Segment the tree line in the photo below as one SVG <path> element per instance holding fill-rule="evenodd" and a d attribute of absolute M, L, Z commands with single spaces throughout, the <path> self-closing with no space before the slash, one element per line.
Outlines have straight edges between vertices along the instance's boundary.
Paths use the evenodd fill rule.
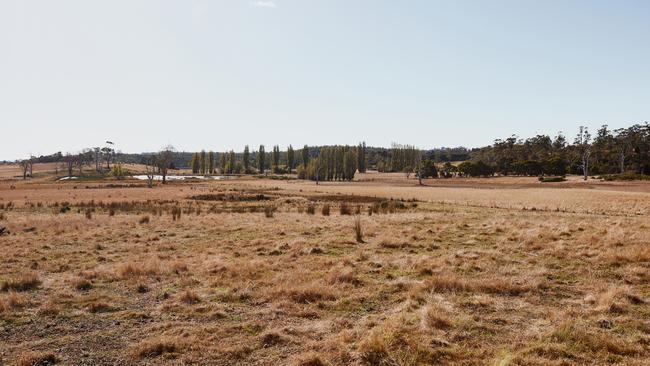
<path fill-rule="evenodd" d="M 477 177 L 498 175 L 539 176 L 561 176 L 567 174 L 580 174 L 584 176 L 629 173 L 650 175 L 650 125 L 646 122 L 612 131 L 606 124 L 599 128 L 593 137 L 588 127 L 580 126 L 571 143 L 562 132 L 553 137 L 541 134 L 525 139 L 514 135 L 504 139 L 496 139 L 493 144 L 481 148 L 469 149 L 463 147 L 422 150 L 414 146 L 393 143 L 390 148 L 367 147 L 364 141 L 356 146 L 304 146 L 296 151 L 290 144 L 284 151 L 276 144 L 268 153 L 262 144 L 254 152 L 247 145 L 242 152 L 229 151 L 225 152 L 202 151 L 193 153 L 179 152 L 169 145 L 157 153 L 123 154 L 115 151 L 109 141 L 106 146 L 85 149 L 77 154 L 56 154 L 18 161 L 23 169 L 23 178 L 30 176 L 35 162 L 62 162 L 70 177 L 76 169 L 81 174 L 84 166 L 94 166 L 97 172 L 113 171 L 110 166 L 116 162 L 145 164 L 151 172 L 162 175 L 164 183 L 167 170 L 189 166 L 194 174 L 297 174 L 299 178 L 318 181 L 341 180 L 352 180 L 356 173 L 372 169 L 382 172 L 403 172 L 408 178 L 412 173 L 418 178 L 447 178 L 457 176 Z"/>
<path fill-rule="evenodd" d="M 606 125 L 601 126 L 593 137 L 588 127 L 580 126 L 571 144 L 561 132 L 552 138 L 547 135 L 538 135 L 524 140 L 514 136 L 497 140 L 491 145 L 473 152 L 470 160 L 458 165 L 458 174 L 467 176 L 510 175 L 532 176 L 551 175 L 580 174 L 586 179 L 590 175 L 598 175 L 630 173 L 644 175 L 650 175 L 650 125 L 646 122 L 642 124 L 636 124 L 629 127 L 612 130 Z"/>
<path fill-rule="evenodd" d="M 289 174 L 296 172 L 301 179 L 324 180 L 352 180 L 356 172 L 366 172 L 366 145 L 364 141 L 357 146 L 333 146 L 311 147 L 306 145 L 297 151 L 290 144 L 286 150 L 281 150 L 278 145 L 274 145 L 271 152 L 266 152 L 266 147 L 262 145 L 255 151 L 251 151 L 247 144 L 241 154 L 233 151 L 218 153 L 201 151 L 192 154 L 190 164 L 193 174 Z"/>

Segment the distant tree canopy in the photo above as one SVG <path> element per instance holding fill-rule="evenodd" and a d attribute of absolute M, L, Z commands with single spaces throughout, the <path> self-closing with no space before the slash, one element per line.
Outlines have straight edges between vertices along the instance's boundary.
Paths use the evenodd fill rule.
<path fill-rule="evenodd" d="M 568 144 L 565 136 L 560 132 L 553 138 L 546 135 L 539 135 L 523 140 L 516 136 L 512 136 L 503 140 L 497 140 L 491 145 L 472 152 L 470 161 L 483 162 L 491 168 L 494 174 L 507 175 L 522 175 L 526 176 L 575 174 L 594 175 L 623 173 L 650 174 L 650 126 L 647 122 L 612 131 L 605 124 L 599 129 L 593 139 L 587 127 L 580 127 L 573 144 Z"/>

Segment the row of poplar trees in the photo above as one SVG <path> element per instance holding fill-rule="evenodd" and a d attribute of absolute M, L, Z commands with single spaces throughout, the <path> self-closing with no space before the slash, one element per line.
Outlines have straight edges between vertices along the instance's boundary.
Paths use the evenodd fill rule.
<path fill-rule="evenodd" d="M 248 144 L 244 149 L 243 153 L 237 154 L 232 150 L 225 153 L 219 153 L 219 161 L 217 161 L 215 152 L 202 151 L 193 154 L 191 164 L 193 174 L 214 174 L 218 172 L 222 174 L 250 174 L 254 173 L 263 174 L 270 172 L 276 174 L 292 173 L 296 167 L 299 178 L 317 180 L 353 180 L 356 171 L 366 172 L 366 146 L 365 142 L 355 146 L 331 146 L 310 148 L 306 145 L 297 152 L 290 144 L 285 153 L 278 145 L 273 146 L 272 151 L 267 153 L 264 145 L 260 145 L 259 149 L 251 155 Z"/>
<path fill-rule="evenodd" d="M 357 170 L 361 172 L 365 172 L 365 142 L 357 147 L 343 146 L 335 145 L 337 146 L 320 147 L 318 156 L 305 164 L 299 167 L 297 172 L 300 179 L 307 179 L 319 181 L 348 180 L 352 180 Z"/>

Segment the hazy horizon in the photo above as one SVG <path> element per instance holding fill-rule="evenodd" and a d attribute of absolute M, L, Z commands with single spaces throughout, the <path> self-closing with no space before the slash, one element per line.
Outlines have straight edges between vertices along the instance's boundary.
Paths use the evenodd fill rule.
<path fill-rule="evenodd" d="M 388 147 L 392 141 L 427 148 L 446 146 L 481 147 L 513 134 L 526 138 L 539 133 L 553 135 L 562 130 L 570 141 L 581 124 L 594 130 L 606 123 L 613 129 L 649 120 L 650 81 L 649 2 L 641 1 L 424 1 L 401 3 L 371 0 L 312 2 L 293 0 L 251 1 L 126 1 L 96 2 L 82 1 L 8 0 L 0 3 L 0 118 L 3 134 L 0 161 L 58 152 L 73 152 L 113 140 L 116 149 L 129 153 L 154 151 L 170 143 L 180 151 L 256 149 L 259 144 L 287 146 L 353 144 L 364 141 L 370 146 Z"/>

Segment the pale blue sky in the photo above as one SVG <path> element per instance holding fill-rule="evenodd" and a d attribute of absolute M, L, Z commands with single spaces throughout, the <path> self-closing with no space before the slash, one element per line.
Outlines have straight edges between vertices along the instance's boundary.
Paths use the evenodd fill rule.
<path fill-rule="evenodd" d="M 246 145 L 352 144 L 365 140 L 369 145 L 388 146 L 391 142 L 410 143 L 424 148 L 443 146 L 481 146 L 513 133 L 523 136 L 563 131 L 572 136 L 580 123 L 595 127 L 605 122 L 616 128 L 650 119 L 650 1 L 498 0 L 483 1 L 281 0 L 264 1 L 232 0 L 209 1 L 87 0 L 1 0 L 0 5 L 0 159 L 15 159 L 26 155 L 78 150 L 111 139 L 124 152 L 152 151 L 172 142 L 179 150 L 240 150 Z"/>

